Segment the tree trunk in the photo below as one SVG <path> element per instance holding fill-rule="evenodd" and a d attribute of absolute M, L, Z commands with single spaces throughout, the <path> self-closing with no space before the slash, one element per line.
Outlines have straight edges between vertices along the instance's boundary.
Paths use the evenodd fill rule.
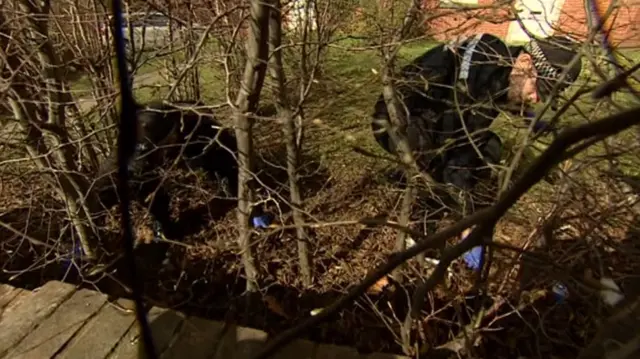
<path fill-rule="evenodd" d="M 407 124 L 408 118 L 404 108 L 397 97 L 394 82 L 394 65 L 397 53 L 401 45 L 392 45 L 382 49 L 383 54 L 382 79 L 383 89 L 382 93 L 389 115 L 389 121 L 383 120 L 382 124 L 393 142 L 398 156 L 405 169 L 408 186 L 403 197 L 403 201 L 399 223 L 403 227 L 407 227 L 414 194 L 413 173 L 419 173 L 419 170 L 403 131 Z M 391 44 L 399 44 L 407 37 L 416 19 L 421 6 L 420 1 L 414 0 L 407 11 L 400 28 L 391 39 Z M 411 338 L 412 319 L 411 314 L 414 310 L 410 309 L 400 329 L 402 345 L 404 352 L 409 355 L 412 347 Z M 400 230 L 397 235 L 396 248 L 404 248 L 406 235 Z M 395 279 L 400 279 L 399 273 L 395 270 L 394 275 Z M 424 256 L 420 255 L 419 260 L 424 264 Z"/>
<path fill-rule="evenodd" d="M 69 216 L 80 239 L 85 255 L 91 259 L 95 258 L 95 250 L 97 246 L 96 237 L 92 235 L 92 218 L 97 207 L 91 197 L 86 201 L 88 182 L 79 174 L 73 159 L 73 153 L 76 149 L 69 137 L 66 127 L 65 105 L 71 102 L 71 98 L 60 71 L 60 62 L 48 37 L 46 19 L 49 12 L 49 4 L 45 1 L 42 8 L 38 8 L 32 3 L 25 1 L 18 4 L 24 11 L 28 11 L 32 16 L 27 19 L 27 32 L 31 41 L 21 37 L 12 37 L 5 13 L 0 13 L 0 23 L 7 27 L 0 30 L 0 44 L 4 50 L 10 48 L 9 41 L 24 41 L 21 45 L 34 50 L 40 63 L 30 63 L 18 53 L 5 54 L 7 71 L 17 71 L 15 80 L 10 84 L 8 105 L 18 120 L 25 134 L 26 140 L 25 145 L 28 152 L 40 170 L 51 175 L 51 181 L 59 197 L 66 203 Z M 25 86 L 31 82 L 43 89 L 44 97 Z M 44 78 L 30 76 L 33 72 L 33 65 L 43 70 Z M 46 145 L 45 136 L 50 140 L 51 148 Z"/>
<path fill-rule="evenodd" d="M 252 232 L 249 225 L 252 202 L 252 193 L 251 189 L 253 142 L 252 133 L 253 119 L 247 115 L 254 112 L 258 105 L 266 71 L 268 52 L 268 33 L 269 7 L 260 0 L 250 0 L 250 26 L 246 43 L 247 57 L 241 86 L 236 101 L 234 112 L 235 131 L 238 145 L 238 204 L 237 215 L 239 235 L 238 240 L 247 281 L 245 289 L 249 292 L 257 292 L 257 269 L 254 263 L 254 259 L 250 241 Z"/>
<path fill-rule="evenodd" d="M 399 49 L 399 45 L 391 46 L 385 51 L 383 47 L 383 62 L 381 71 L 383 88 L 382 92 L 389 116 L 389 121 L 381 120 L 383 126 L 386 130 L 394 144 L 399 159 L 405 168 L 405 176 L 407 183 L 407 189 L 404 193 L 399 224 L 405 228 L 408 224 L 410 215 L 410 211 L 415 195 L 414 183 L 412 174 L 418 170 L 417 165 L 403 131 L 406 126 L 408 119 L 403 107 L 396 95 L 394 80 L 394 65 L 396 55 Z M 398 44 L 406 37 L 417 16 L 420 6 L 419 2 L 414 1 L 409 9 L 408 9 L 401 28 L 397 32 L 391 41 L 392 44 Z M 402 231 L 398 231 L 395 249 L 400 250 L 405 249 L 405 242 L 406 234 Z M 395 280 L 401 280 L 400 276 L 401 266 L 394 273 Z M 424 256 L 420 255 L 420 262 L 424 262 Z"/>
<path fill-rule="evenodd" d="M 290 193 L 293 215 L 293 220 L 296 227 L 296 234 L 298 246 L 298 253 L 299 265 L 305 287 L 312 285 L 312 274 L 308 246 L 308 237 L 304 227 L 304 220 L 302 210 L 302 199 L 298 183 L 298 169 L 300 145 L 296 140 L 297 130 L 290 101 L 286 93 L 285 84 L 285 76 L 282 61 L 281 41 L 282 37 L 282 19 L 281 4 L 279 0 L 273 0 L 273 7 L 270 13 L 269 30 L 269 46 L 272 54 L 270 71 L 275 83 L 274 89 L 279 120 L 282 121 L 287 151 L 287 171 L 289 179 Z"/>

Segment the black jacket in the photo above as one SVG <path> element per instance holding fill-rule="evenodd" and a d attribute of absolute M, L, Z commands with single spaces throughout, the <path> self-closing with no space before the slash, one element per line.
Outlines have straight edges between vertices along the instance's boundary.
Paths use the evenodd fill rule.
<path fill-rule="evenodd" d="M 408 114 L 404 132 L 420 166 L 436 177 L 441 177 L 447 162 L 464 152 L 468 152 L 470 144 L 462 123 L 463 118 L 467 130 L 480 144 L 490 139 L 492 143 L 497 136 L 486 131 L 500 111 L 496 108 L 507 104 L 507 93 L 510 73 L 515 59 L 523 48 L 510 47 L 497 37 L 489 34 L 480 34 L 468 38 L 457 45 L 451 44 L 442 44 L 427 51 L 401 70 L 401 81 L 397 81 L 396 88 L 398 96 L 402 101 Z M 384 100 L 381 95 L 375 105 L 372 126 L 375 137 L 379 144 L 389 152 L 394 153 L 395 149 L 388 135 L 379 123 L 379 119 L 388 119 L 388 112 Z M 466 79 L 460 79 L 460 74 L 464 72 L 464 56 L 467 48 L 473 48 L 471 55 Z M 488 160 L 492 162 L 500 160 L 494 156 Z M 435 178 L 440 181 L 451 182 L 441 178 Z M 439 150 L 446 146 L 446 151 Z"/>

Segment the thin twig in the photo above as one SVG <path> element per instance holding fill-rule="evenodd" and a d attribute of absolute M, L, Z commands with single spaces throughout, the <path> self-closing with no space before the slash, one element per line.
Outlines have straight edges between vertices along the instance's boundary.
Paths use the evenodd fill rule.
<path fill-rule="evenodd" d="M 616 114 L 601 120 L 564 130 L 538 158 L 516 182 L 510 190 L 504 193 L 493 206 L 479 211 L 470 216 L 466 217 L 444 230 L 426 238 L 407 250 L 391 255 L 387 262 L 373 271 L 359 284 L 350 289 L 348 293 L 315 316 L 309 317 L 299 324 L 283 332 L 267 343 L 264 347 L 253 359 L 265 359 L 312 327 L 328 319 L 364 293 L 367 289 L 407 260 L 421 253 L 442 243 L 448 238 L 459 234 L 465 229 L 474 225 L 478 225 L 467 238 L 444 252 L 440 261 L 427 281 L 425 288 L 430 291 L 444 276 L 450 263 L 456 258 L 475 246 L 481 244 L 482 234 L 488 229 L 514 205 L 520 197 L 543 178 L 550 169 L 560 162 L 565 151 L 578 142 L 600 134 L 614 135 L 640 122 L 640 108 L 630 110 Z M 399 229 L 399 225 L 391 225 L 387 222 L 382 220 L 361 220 L 361 223 L 371 225 L 380 224 Z M 416 237 L 425 238 L 421 233 L 415 233 Z M 414 232 L 404 228 L 410 233 Z"/>

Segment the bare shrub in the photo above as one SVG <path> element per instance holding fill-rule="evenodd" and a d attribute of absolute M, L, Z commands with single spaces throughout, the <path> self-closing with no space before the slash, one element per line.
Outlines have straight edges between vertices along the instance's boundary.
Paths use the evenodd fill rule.
<path fill-rule="evenodd" d="M 610 276 L 631 297 L 637 262 L 639 133 L 628 116 L 637 115 L 637 79 L 632 75 L 608 97 L 593 99 L 593 90 L 638 62 L 637 50 L 617 50 L 613 57 L 601 34 L 584 29 L 598 27 L 594 18 L 572 30 L 559 26 L 554 31 L 582 39 L 583 73 L 571 90 L 556 97 L 559 105 L 539 104 L 534 121 L 523 121 L 524 113 L 502 113 L 491 127 L 501 137 L 506 153 L 492 171 L 497 195 L 484 190 L 485 209 L 470 215 L 442 198 L 439 185 L 419 170 L 402 137 L 407 114 L 398 99 L 398 88 L 405 85 L 398 70 L 432 46 L 525 16 L 509 3 L 499 2 L 475 6 L 447 5 L 439 1 L 317 1 L 260 2 L 149 0 L 128 3 L 127 13 L 160 13 L 170 19 L 164 46 L 133 40 L 129 60 L 136 100 L 202 101 L 225 126 L 234 127 L 240 146 L 241 184 L 234 212 L 210 204 L 218 186 L 194 171 L 166 171 L 163 182 L 171 191 L 172 214 L 183 230 L 179 238 L 161 243 L 168 248 L 171 266 L 149 270 L 145 299 L 167 306 L 183 305 L 189 313 L 217 317 L 231 313 L 248 324 L 280 332 L 261 355 L 300 335 L 300 330 L 320 327 L 309 336 L 315 340 L 353 345 L 368 351 L 402 352 L 414 356 L 451 350 L 465 356 L 573 355 L 593 337 L 598 321 L 611 311 L 598 302 L 599 279 Z M 65 278 L 73 270 L 53 264 L 71 258 L 79 237 L 85 252 L 103 262 L 102 252 L 116 252 L 118 215 L 101 213 L 90 192 L 96 169 L 114 151 L 118 108 L 109 7 L 101 2 L 68 0 L 38 7 L 25 0 L 2 5 L 0 26 L 3 74 L 0 155 L 0 234 L 6 277 L 13 280 L 47 268 L 50 278 Z M 381 93 L 391 113 L 388 126 L 397 133 L 398 157 L 383 152 L 371 132 L 370 116 Z M 105 282 L 122 280 L 110 255 L 108 262 L 89 272 L 75 259 L 78 275 L 101 290 L 128 293 L 128 288 L 107 288 Z M 488 249 L 482 274 L 470 271 L 458 257 L 481 243 Z M 145 208 L 134 208 L 134 221 L 140 241 L 155 243 Z M 568 305 L 558 304 L 552 293 L 557 281 L 569 289 Z M 258 311 L 239 300 L 247 290 L 263 300 Z M 542 119 L 558 131 L 535 135 L 533 128 Z M 623 5 L 604 21 L 612 32 L 621 17 Z M 269 228 L 253 228 L 255 217 L 270 214 Z M 143 28 L 127 29 L 131 38 L 145 40 Z M 485 243 L 480 232 L 494 230 L 493 240 Z M 405 186 L 388 172 L 403 172 Z M 460 232 L 475 228 L 464 242 Z M 339 313 L 331 324 L 322 322 Z"/>

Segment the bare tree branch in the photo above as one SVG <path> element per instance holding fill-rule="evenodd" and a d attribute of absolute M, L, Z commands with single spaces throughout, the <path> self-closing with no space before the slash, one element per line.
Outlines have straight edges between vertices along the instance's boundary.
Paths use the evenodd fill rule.
<path fill-rule="evenodd" d="M 300 144 L 296 141 L 297 128 L 293 114 L 290 108 L 291 103 L 287 95 L 285 85 L 286 81 L 283 67 L 281 43 L 282 37 L 282 9 L 280 0 L 273 0 L 273 9 L 270 14 L 269 35 L 269 42 L 270 50 L 273 54 L 271 65 L 271 75 L 275 81 L 275 92 L 277 112 L 283 124 L 283 130 L 285 138 L 287 151 L 287 171 L 289 179 L 290 195 L 293 214 L 293 220 L 296 227 L 296 234 L 298 242 L 298 253 L 299 267 L 303 278 L 303 282 L 307 287 L 312 285 L 312 276 L 308 245 L 308 238 L 304 226 L 304 219 L 302 211 L 302 198 L 298 182 L 298 173 Z M 308 5 L 307 12 L 303 26 L 309 27 Z M 302 62 L 305 56 L 304 52 Z"/>
<path fill-rule="evenodd" d="M 250 183 L 252 171 L 253 143 L 252 134 L 253 120 L 247 115 L 256 111 L 266 72 L 268 53 L 268 31 L 270 9 L 266 3 L 260 0 L 251 0 L 249 31 L 246 46 L 248 55 L 241 86 L 234 108 L 235 131 L 238 145 L 239 176 L 238 181 L 238 202 L 237 215 L 239 236 L 237 240 L 242 251 L 243 263 L 247 281 L 247 292 L 253 292 L 257 291 L 257 270 L 251 248 L 251 232 L 249 224 L 252 201 Z"/>
<path fill-rule="evenodd" d="M 640 109 L 633 109 L 597 121 L 568 129 L 562 132 L 523 174 L 516 181 L 512 188 L 503 194 L 494 205 L 466 217 L 447 229 L 426 238 L 409 249 L 391 256 L 387 262 L 373 271 L 358 285 L 350 289 L 347 294 L 326 308 L 317 315 L 306 319 L 300 324 L 285 331 L 273 339 L 253 358 L 262 359 L 266 358 L 310 328 L 328 319 L 364 293 L 368 288 L 407 260 L 428 249 L 436 247 L 451 237 L 460 234 L 463 230 L 472 226 L 477 225 L 469 236 L 458 244 L 445 250 L 438 265 L 426 282 L 425 289 L 430 290 L 442 280 L 451 262 L 456 258 L 477 245 L 482 244 L 482 235 L 494 225 L 520 197 L 544 177 L 546 173 L 563 159 L 563 154 L 573 146 L 592 137 L 602 134 L 614 135 L 640 122 Z M 371 225 L 376 221 L 362 220 L 361 223 Z M 386 223 L 389 227 L 396 228 L 402 227 Z M 416 235 L 420 234 L 411 232 Z"/>

